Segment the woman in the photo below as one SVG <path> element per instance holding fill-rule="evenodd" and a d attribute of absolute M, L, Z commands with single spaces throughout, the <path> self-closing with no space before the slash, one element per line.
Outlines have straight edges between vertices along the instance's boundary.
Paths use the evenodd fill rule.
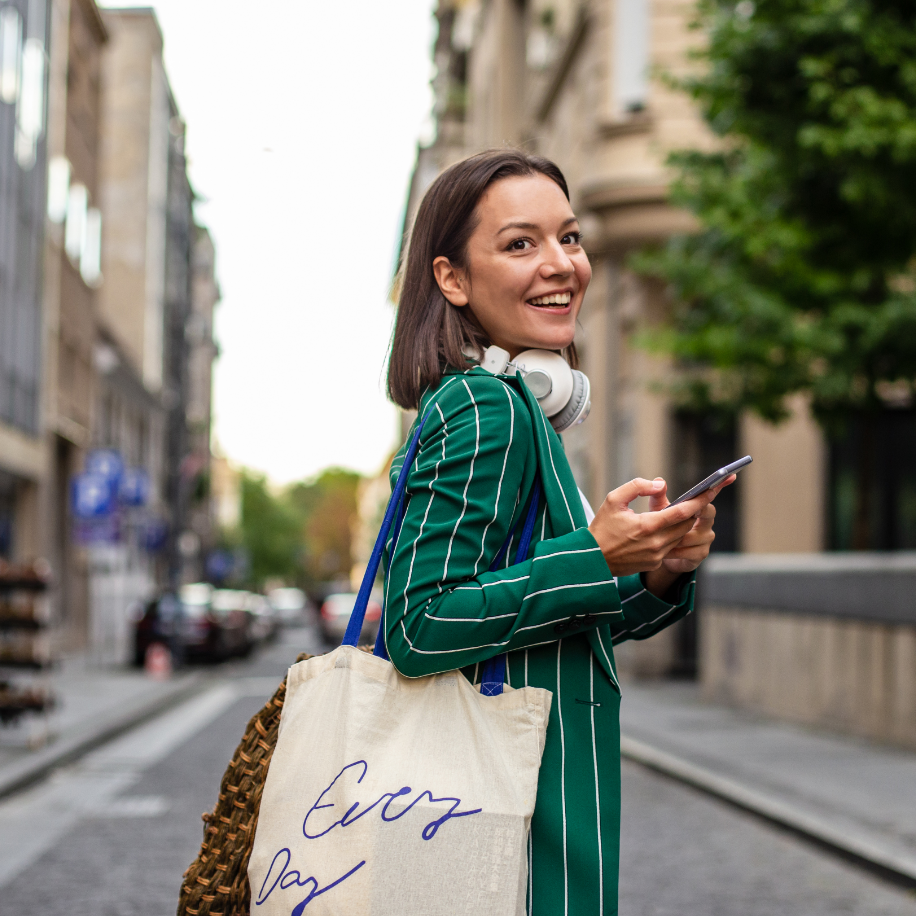
<path fill-rule="evenodd" d="M 386 578 L 385 645 L 399 672 L 412 678 L 458 668 L 476 684 L 485 660 L 507 651 L 506 683 L 546 687 L 554 694 L 529 843 L 528 911 L 536 916 L 616 914 L 620 816 L 619 689 L 611 646 L 625 639 L 644 639 L 683 617 L 693 607 L 694 571 L 708 553 L 713 537 L 714 491 L 667 509 L 665 481 L 636 479 L 610 493 L 590 522 L 557 436 L 520 377 L 491 374 L 469 359 L 495 344 L 514 356 L 530 347 L 561 352 L 575 365 L 575 323 L 591 274 L 562 174 L 552 162 L 511 149 L 485 152 L 452 166 L 435 181 L 420 206 L 409 247 L 389 368 L 389 394 L 397 404 L 428 416 L 407 485 L 408 505 Z M 543 488 L 528 560 L 512 566 L 519 531 L 538 475 Z M 651 513 L 634 514 L 628 504 L 639 496 L 649 496 Z M 497 570 L 488 570 L 512 530 L 514 540 Z M 393 484 L 403 462 L 403 449 L 390 470 Z"/>

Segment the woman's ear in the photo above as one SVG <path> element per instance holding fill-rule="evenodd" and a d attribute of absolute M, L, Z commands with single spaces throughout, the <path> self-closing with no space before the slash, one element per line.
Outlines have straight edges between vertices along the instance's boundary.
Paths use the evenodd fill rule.
<path fill-rule="evenodd" d="M 466 279 L 451 263 L 447 257 L 439 256 L 433 261 L 433 272 L 438 285 L 443 295 L 449 303 L 455 306 L 466 306 L 469 301 L 466 289 L 467 285 Z"/>

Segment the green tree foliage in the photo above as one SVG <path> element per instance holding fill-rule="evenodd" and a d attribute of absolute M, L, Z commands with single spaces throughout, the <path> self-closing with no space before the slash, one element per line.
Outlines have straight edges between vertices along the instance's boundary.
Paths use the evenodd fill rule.
<path fill-rule="evenodd" d="M 830 433 L 852 415 L 866 418 L 884 407 L 889 396 L 912 398 L 916 366 L 916 10 L 911 0 L 700 0 L 697 24 L 707 38 L 697 75 L 680 83 L 697 101 L 720 144 L 716 152 L 684 151 L 670 158 L 678 177 L 673 187 L 673 201 L 695 213 L 701 228 L 696 234 L 672 239 L 665 249 L 637 257 L 636 268 L 668 281 L 675 304 L 672 324 L 654 336 L 654 345 L 675 355 L 686 369 L 679 386 L 682 399 L 694 407 L 753 411 L 772 421 L 783 419 L 787 394 L 807 392 L 816 416 Z"/>
<path fill-rule="evenodd" d="M 338 468 L 324 470 L 313 482 L 293 485 L 288 492 L 288 499 L 303 521 L 303 539 L 304 549 L 300 559 L 300 572 L 302 584 L 307 588 L 319 583 L 349 577 L 353 561 L 351 550 L 351 538 L 357 515 L 357 499 L 360 476 L 354 472 Z"/>
<path fill-rule="evenodd" d="M 244 469 L 241 480 L 241 542 L 250 559 L 249 578 L 252 585 L 260 588 L 266 579 L 276 577 L 292 582 L 297 579 L 299 554 L 301 550 L 302 532 L 302 522 L 283 494 L 273 495 L 264 476 Z"/>
<path fill-rule="evenodd" d="M 355 472 L 334 468 L 324 471 L 313 481 L 296 483 L 277 492 L 272 492 L 265 477 L 247 470 L 241 474 L 242 503 L 240 541 L 250 559 L 249 584 L 261 588 L 267 579 L 278 578 L 309 589 L 323 582 L 348 577 L 352 563 L 351 552 L 351 532 L 356 519 L 358 487 L 361 477 Z"/>

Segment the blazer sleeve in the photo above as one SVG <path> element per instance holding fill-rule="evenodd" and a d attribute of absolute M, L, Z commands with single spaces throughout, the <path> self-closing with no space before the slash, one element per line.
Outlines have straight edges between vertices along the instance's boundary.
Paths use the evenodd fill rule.
<path fill-rule="evenodd" d="M 693 610 L 695 594 L 696 571 L 681 577 L 672 590 L 674 603 L 655 596 L 645 588 L 643 574 L 621 577 L 618 581 L 622 613 L 609 620 L 613 645 L 631 639 L 639 640 L 648 638 L 681 619 Z"/>
<path fill-rule="evenodd" d="M 497 378 L 454 376 L 437 393 L 407 485 L 408 500 L 401 532 L 391 557 L 386 582 L 385 634 L 388 654 L 400 673 L 414 677 L 458 668 L 505 652 L 556 640 L 573 626 L 577 630 L 593 628 L 622 614 L 617 586 L 588 528 L 538 543 L 530 560 L 492 572 L 488 571 L 532 487 L 536 465 L 530 416 L 519 395 Z"/>

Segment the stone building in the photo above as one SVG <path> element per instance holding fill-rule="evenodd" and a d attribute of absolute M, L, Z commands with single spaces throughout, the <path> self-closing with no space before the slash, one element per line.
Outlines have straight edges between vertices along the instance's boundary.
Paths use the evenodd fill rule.
<path fill-rule="evenodd" d="M 51 25 L 48 136 L 48 200 L 44 255 L 44 328 L 45 442 L 48 475 L 42 514 L 43 539 L 42 552 L 50 559 L 55 578 L 54 596 L 57 621 L 62 625 L 66 646 L 85 645 L 89 627 L 88 567 L 86 552 L 74 541 L 69 513 L 70 481 L 83 467 L 86 451 L 91 445 L 95 414 L 97 345 L 96 298 L 101 279 L 101 212 L 99 208 L 99 152 L 101 137 L 101 63 L 108 36 L 94 0 L 53 0 Z"/>
<path fill-rule="evenodd" d="M 187 324 L 187 392 L 185 413 L 187 432 L 188 477 L 189 495 L 186 529 L 194 536 L 185 540 L 197 551 L 189 559 L 189 568 L 184 571 L 184 578 L 193 579 L 204 576 L 203 563 L 207 554 L 214 547 L 215 525 L 214 510 L 211 497 L 213 476 L 211 467 L 212 389 L 213 364 L 219 352 L 213 336 L 214 313 L 222 295 L 216 277 L 216 255 L 212 237 L 207 229 L 198 226 L 194 228 L 193 269 L 191 296 L 191 312 Z"/>
<path fill-rule="evenodd" d="M 43 436 L 42 373 L 42 267 L 47 165 L 46 105 L 49 8 L 48 0 L 8 0 L 0 5 L 0 220 L 0 560 L 23 559 L 41 552 L 40 497 L 47 475 Z"/>
<path fill-rule="evenodd" d="M 716 427 L 706 417 L 676 408 L 663 391 L 677 367 L 637 346 L 638 334 L 666 318 L 669 306 L 664 288 L 634 274 L 626 265 L 632 252 L 693 228 L 691 217 L 669 205 L 666 157 L 675 148 L 709 149 L 715 142 L 690 100 L 660 76 L 684 74 L 694 65 L 688 53 L 703 36 L 689 29 L 694 0 L 440 0 L 436 13 L 439 29 L 434 50 L 437 139 L 420 151 L 408 199 L 408 227 L 424 191 L 439 172 L 457 159 L 488 147 L 516 145 L 555 160 L 565 172 L 594 272 L 582 313 L 577 345 L 592 386 L 592 411 L 588 422 L 563 437 L 578 481 L 594 505 L 611 489 L 634 476 L 664 476 L 677 493 L 728 461 L 750 452 L 755 462 L 718 500 L 716 549 L 724 563 L 729 553 L 794 555 L 849 548 L 853 440 L 828 444 L 800 398 L 792 402 L 792 418 L 777 428 L 745 415 L 729 426 Z M 916 417 L 911 409 L 889 413 L 880 438 L 869 444 L 877 467 L 875 506 L 880 518 L 872 548 L 916 549 L 916 507 L 905 510 L 897 492 L 916 492 L 916 473 L 903 457 L 916 441 Z M 697 656 L 695 624 L 687 622 L 647 643 L 622 646 L 621 665 L 644 674 L 692 670 Z"/>
<path fill-rule="evenodd" d="M 98 293 L 97 420 L 93 427 L 93 448 L 116 451 L 126 467 L 142 475 L 146 488 L 136 506 L 122 512 L 120 536 L 114 543 L 95 545 L 91 551 L 92 575 L 93 646 L 103 660 L 117 661 L 126 657 L 128 633 L 127 607 L 177 583 L 181 566 L 179 546 L 187 508 L 186 461 L 187 346 L 185 328 L 190 315 L 195 232 L 184 148 L 185 127 L 172 94 L 162 60 L 163 38 L 152 9 L 105 9 L 101 15 L 111 38 L 103 62 L 103 130 L 100 169 L 103 281 Z"/>
<path fill-rule="evenodd" d="M 203 544 L 209 543 L 211 510 L 205 484 L 209 464 L 210 374 L 213 359 L 212 314 L 217 297 L 212 240 L 194 223 L 184 146 L 184 128 L 162 64 L 162 35 L 151 9 L 98 10 L 95 0 L 3 0 L 0 4 L 0 561 L 47 556 L 55 578 L 52 599 L 64 649 L 90 649 L 102 663 L 125 660 L 129 635 L 128 608 L 184 576 L 200 576 Z M 74 516 L 74 486 L 107 454 L 120 469 L 104 524 L 89 524 Z"/>

